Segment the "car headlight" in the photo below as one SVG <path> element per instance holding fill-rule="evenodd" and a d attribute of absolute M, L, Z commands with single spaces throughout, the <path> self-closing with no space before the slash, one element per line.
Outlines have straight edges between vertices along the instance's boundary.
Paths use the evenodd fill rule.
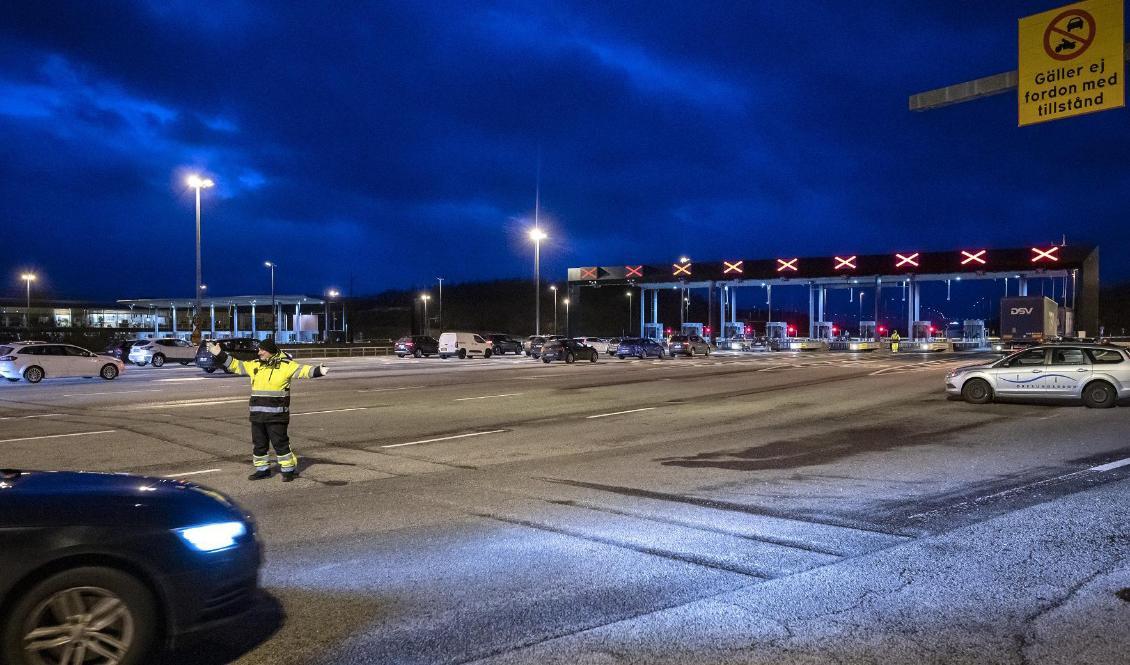
<path fill-rule="evenodd" d="M 212 552 L 219 551 L 233 547 L 236 539 L 246 534 L 247 530 L 245 525 L 238 521 L 231 521 L 178 529 L 174 530 L 189 546 L 198 551 L 205 552 Z"/>

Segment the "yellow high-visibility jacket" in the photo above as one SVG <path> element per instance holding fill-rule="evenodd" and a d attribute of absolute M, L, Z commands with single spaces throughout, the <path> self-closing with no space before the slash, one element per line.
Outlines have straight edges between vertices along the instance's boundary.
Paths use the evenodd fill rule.
<path fill-rule="evenodd" d="M 251 377 L 252 388 L 249 404 L 250 420 L 254 422 L 288 422 L 290 413 L 290 385 L 292 378 L 316 378 L 322 376 L 320 367 L 300 364 L 289 359 L 281 352 L 264 361 L 255 360 L 242 361 L 222 353 L 217 359 L 229 371 L 238 375 L 247 375 Z"/>

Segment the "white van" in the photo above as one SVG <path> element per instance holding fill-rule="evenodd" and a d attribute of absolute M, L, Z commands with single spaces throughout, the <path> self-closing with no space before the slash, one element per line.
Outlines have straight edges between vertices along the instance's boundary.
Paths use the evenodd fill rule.
<path fill-rule="evenodd" d="M 464 358 L 478 354 L 485 358 L 490 358 L 492 354 L 492 344 L 479 335 L 466 332 L 445 332 L 440 335 L 439 342 L 439 356 L 443 359 L 453 356 Z"/>

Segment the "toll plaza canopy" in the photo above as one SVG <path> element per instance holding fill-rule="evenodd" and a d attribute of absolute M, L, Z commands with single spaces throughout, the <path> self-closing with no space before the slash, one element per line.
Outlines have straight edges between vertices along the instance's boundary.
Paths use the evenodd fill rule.
<path fill-rule="evenodd" d="M 1098 330 L 1098 247 L 1082 245 L 1042 245 L 1007 249 L 976 248 L 942 252 L 903 251 L 890 254 L 853 255 L 849 254 L 819 257 L 788 256 L 771 258 L 735 258 L 712 262 L 678 261 L 667 264 L 634 264 L 568 268 L 570 295 L 578 305 L 581 289 L 586 286 L 627 285 L 639 287 L 645 292 L 674 287 L 712 289 L 716 286 L 809 285 L 819 299 L 818 312 L 810 306 L 815 321 L 822 320 L 823 291 L 814 287 L 880 286 L 894 282 L 907 283 L 914 293 L 908 315 L 911 320 L 917 320 L 917 283 L 931 281 L 1015 278 L 1019 280 L 1022 295 L 1026 295 L 1026 280 L 1034 278 L 1070 278 L 1076 319 L 1081 329 Z M 641 297 L 641 335 L 646 323 L 645 298 Z M 723 307 L 721 321 L 727 320 Z"/>

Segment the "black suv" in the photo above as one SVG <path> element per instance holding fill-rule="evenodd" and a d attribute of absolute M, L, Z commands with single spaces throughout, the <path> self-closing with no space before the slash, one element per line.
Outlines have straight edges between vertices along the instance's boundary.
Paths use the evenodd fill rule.
<path fill-rule="evenodd" d="M 592 363 L 597 362 L 599 354 L 596 349 L 571 339 L 557 339 L 546 341 L 540 350 L 543 362 L 547 364 L 554 360 L 563 360 L 567 363 L 573 363 L 577 360 L 587 360 Z"/>
<path fill-rule="evenodd" d="M 425 357 L 438 353 L 439 349 L 438 341 L 433 337 L 422 335 L 402 337 L 395 342 L 394 351 L 398 357 L 403 358 L 409 354 L 416 358 Z"/>
<path fill-rule="evenodd" d="M 524 351 L 523 342 L 506 334 L 489 334 L 484 336 L 492 343 L 492 347 L 493 355 L 502 355 L 510 351 L 516 355 L 521 355 Z"/>
<path fill-rule="evenodd" d="M 124 362 L 129 363 L 129 350 L 136 344 L 146 344 L 148 340 L 133 339 L 110 342 L 106 348 L 99 355 L 108 355 Z"/>
<path fill-rule="evenodd" d="M 258 357 L 259 344 L 257 340 L 250 338 L 236 338 L 232 339 L 224 339 L 217 342 L 225 353 L 241 361 L 254 360 Z M 208 373 L 214 373 L 217 369 L 228 370 L 216 362 L 216 358 L 207 349 L 210 340 L 205 340 L 200 345 L 195 357 L 195 364 Z"/>

